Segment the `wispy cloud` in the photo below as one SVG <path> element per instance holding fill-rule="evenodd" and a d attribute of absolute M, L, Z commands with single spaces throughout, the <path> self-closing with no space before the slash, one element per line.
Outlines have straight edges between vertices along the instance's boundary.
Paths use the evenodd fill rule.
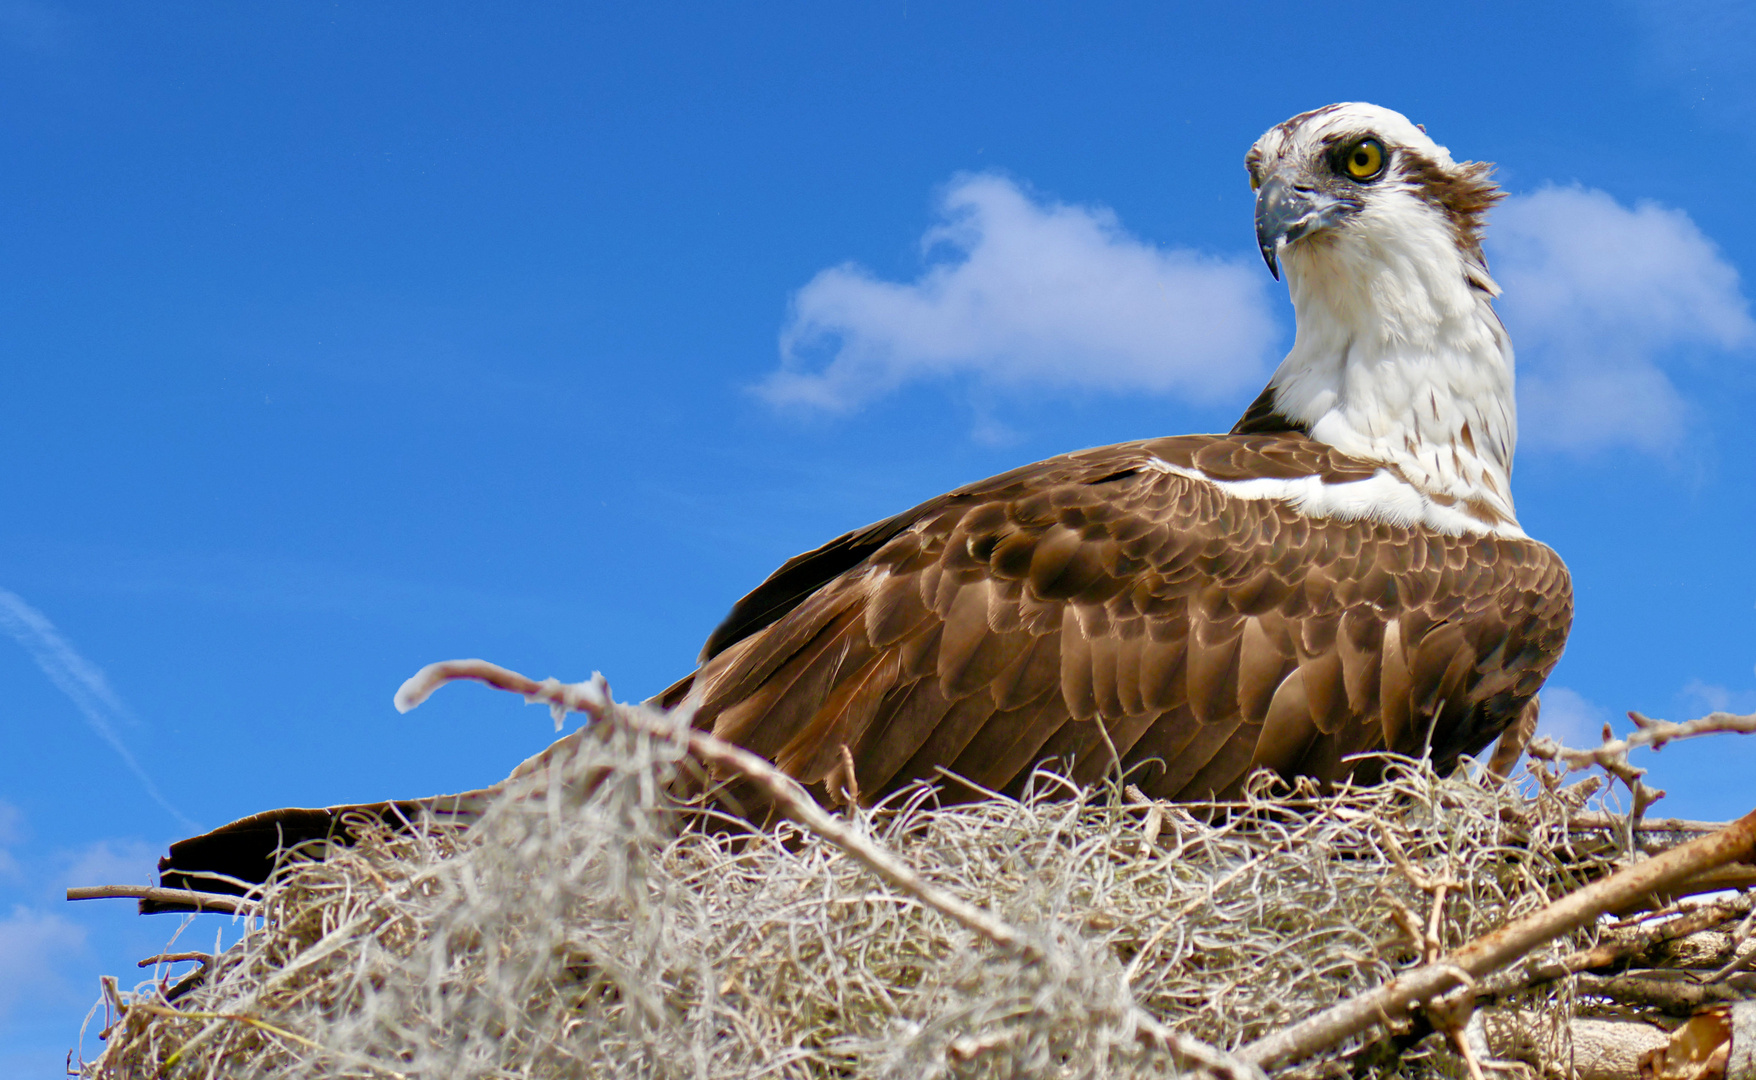
<path fill-rule="evenodd" d="M 1251 258 L 1225 258 L 1155 245 L 1129 235 L 1108 209 L 1057 203 L 1038 198 L 1004 176 L 982 173 L 954 178 L 939 203 L 940 220 L 919 242 L 926 267 L 913 282 L 889 282 L 852 263 L 823 270 L 797 293 L 780 339 L 781 367 L 761 384 L 758 391 L 773 404 L 840 412 L 858 407 L 912 381 L 962 376 L 993 386 L 1179 394 L 1202 402 L 1253 390 L 1265 379 L 1279 330 L 1269 305 L 1268 280 Z"/>
<path fill-rule="evenodd" d="M 67 886 L 126 884 L 155 884 L 157 861 L 161 853 L 160 847 L 138 840 L 106 839 L 90 844 L 66 857 L 66 868 L 61 876 Z"/>
<path fill-rule="evenodd" d="M 35 987 L 40 994 L 45 984 L 59 981 L 56 974 L 62 960 L 83 950 L 86 940 L 85 930 L 62 915 L 15 906 L 10 916 L 0 919 L 0 1019 L 7 1016 L 26 988 Z"/>
<path fill-rule="evenodd" d="M 1153 245 L 1127 233 L 1110 210 L 1042 200 L 1002 175 L 982 174 L 957 177 L 941 196 L 940 219 L 919 242 L 926 268 L 913 281 L 888 281 L 852 263 L 823 270 L 797 293 L 780 339 L 781 366 L 757 388 L 772 404 L 849 411 L 913 381 L 965 376 L 989 386 L 1174 394 L 1193 401 L 1219 400 L 1253 391 L 1266 376 L 1279 330 L 1269 305 L 1271 283 L 1250 258 L 1231 259 Z M 1496 213 L 1488 239 L 1495 272 L 1507 291 L 1499 306 L 1518 347 L 1522 430 L 1527 444 L 1585 452 L 1616 445 L 1660 452 L 1678 444 L 1687 426 L 1688 407 L 1666 368 L 1704 351 L 1743 353 L 1756 344 L 1756 329 L 1735 268 L 1684 212 L 1646 201 L 1628 207 L 1601 190 L 1550 186 L 1508 199 Z"/>
<path fill-rule="evenodd" d="M 140 782 L 149 796 L 182 824 L 193 829 L 199 826 L 172 805 L 164 796 L 117 732 L 115 720 L 131 720 L 131 713 L 112 690 L 102 672 L 74 649 L 41 612 L 37 611 L 16 594 L 0 588 L 0 627 L 16 639 L 53 683 L 74 703 L 94 731 L 111 747 Z"/>
<path fill-rule="evenodd" d="M 1609 710 L 1569 688 L 1551 684 L 1542 688 L 1537 734 L 1550 737 L 1570 748 L 1587 749 L 1601 744 L 1603 725 L 1613 719 Z"/>
<path fill-rule="evenodd" d="M 1736 270 L 1684 212 L 1646 201 L 1629 208 L 1605 192 L 1579 187 L 1549 187 L 1508 199 L 1495 214 L 1488 238 L 1495 274 L 1506 290 L 1499 306 L 1518 350 L 1522 439 L 1527 443 L 1585 452 L 1616 444 L 1657 451 L 1675 445 L 1685 429 L 1688 406 L 1663 368 L 1691 350 L 1744 351 L 1756 342 L 1756 329 Z"/>
<path fill-rule="evenodd" d="M 1746 714 L 1756 711 L 1756 691 L 1746 690 L 1735 690 L 1725 686 L 1694 679 L 1689 681 L 1684 687 L 1682 693 L 1685 700 L 1695 702 L 1707 711 Z"/>

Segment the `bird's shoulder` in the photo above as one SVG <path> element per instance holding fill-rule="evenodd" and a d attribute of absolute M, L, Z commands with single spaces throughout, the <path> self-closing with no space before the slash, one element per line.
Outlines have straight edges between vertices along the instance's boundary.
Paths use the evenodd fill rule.
<path fill-rule="evenodd" d="M 699 673 L 677 688 L 698 703 L 697 722 L 833 792 L 845 745 L 861 790 L 878 791 L 930 776 L 939 765 L 999 790 L 1043 758 L 1076 759 L 1098 769 L 1107 755 L 1173 762 L 1152 785 L 1160 795 L 1228 791 L 1256 766 L 1335 777 L 1347 755 L 1382 747 L 1417 752 L 1420 733 L 1431 731 L 1441 760 L 1475 748 L 1521 709 L 1557 657 L 1572 611 L 1564 567 L 1541 544 L 1495 535 L 1455 535 L 1377 520 L 1310 516 L 1289 500 L 1236 492 L 1251 479 L 1347 483 L 1376 476 L 1377 468 L 1293 433 L 1163 438 L 1075 452 L 967 485 L 797 557 L 738 603 Z"/>
<path fill-rule="evenodd" d="M 1246 516 L 1259 522 L 1277 517 L 1261 508 L 1240 517 L 1236 502 L 1207 483 L 1314 476 L 1328 484 L 1370 478 L 1376 467 L 1292 431 L 1267 434 L 1200 434 L 1141 440 L 1076 451 L 1035 462 L 955 489 L 791 558 L 736 604 L 706 642 L 700 659 L 705 663 L 735 643 L 768 627 L 830 582 L 863 566 L 894 572 L 921 569 L 948 556 L 966 571 L 976 569 L 971 559 L 988 563 L 1002 576 L 1030 577 L 1035 564 L 1033 591 L 1043 598 L 1070 597 L 1080 578 L 1134 568 L 1141 559 L 1172 559 L 1205 541 L 1248 540 Z"/>

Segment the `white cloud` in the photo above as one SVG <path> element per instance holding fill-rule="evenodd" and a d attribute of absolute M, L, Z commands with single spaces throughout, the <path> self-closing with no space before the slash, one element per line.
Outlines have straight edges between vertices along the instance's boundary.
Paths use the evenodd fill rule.
<path fill-rule="evenodd" d="M 83 950 L 86 938 L 84 929 L 61 915 L 16 906 L 10 916 L 0 920 L 0 1018 L 4 1018 L 25 990 L 40 994 L 43 987 L 56 981 L 55 971 L 60 960 Z"/>
<path fill-rule="evenodd" d="M 100 840 L 73 854 L 62 877 L 67 886 L 129 885 L 151 885 L 155 883 L 157 862 L 160 852 L 157 847 L 138 840 Z"/>
<path fill-rule="evenodd" d="M 166 799 L 117 732 L 114 720 L 133 721 L 128 710 L 111 688 L 101 670 L 75 650 L 42 613 L 11 592 L 0 587 L 0 628 L 9 633 L 31 656 L 50 681 L 73 702 L 96 733 L 114 750 L 142 785 L 151 798 L 187 827 L 199 828 Z"/>
<path fill-rule="evenodd" d="M 1551 684 L 1542 688 L 1537 734 L 1549 737 L 1569 748 L 1588 749 L 1601 744 L 1604 724 L 1612 721 L 1611 712 L 1571 689 Z"/>
<path fill-rule="evenodd" d="M 941 219 L 920 241 L 927 268 L 913 281 L 886 281 L 851 263 L 822 271 L 797 293 L 780 341 L 781 365 L 758 389 L 774 405 L 850 410 L 914 381 L 962 376 L 993 386 L 1176 394 L 1203 402 L 1252 392 L 1266 378 L 1279 330 L 1269 304 L 1271 284 L 1251 258 L 1229 259 L 1155 246 L 1127 234 L 1110 210 L 1042 201 L 1001 175 L 979 174 L 954 179 L 940 202 Z M 1701 350 L 1742 351 L 1756 343 L 1756 328 L 1736 270 L 1684 212 L 1646 201 L 1629 208 L 1600 190 L 1552 186 L 1511 198 L 1496 212 L 1488 240 L 1496 274 L 1507 290 L 1499 305 L 1519 352 L 1521 427 L 1526 443 L 1586 452 L 1613 444 L 1660 451 L 1679 442 L 1689 410 L 1665 367 Z"/>
<path fill-rule="evenodd" d="M 1267 277 L 1252 258 L 1233 259 L 1156 246 L 1128 235 L 1110 210 L 1039 201 L 1006 177 L 983 173 L 955 178 L 940 201 L 941 220 L 920 241 L 928 267 L 914 282 L 888 282 L 851 263 L 823 270 L 797 293 L 780 341 L 782 365 L 758 389 L 773 404 L 835 411 L 850 410 L 915 380 L 967 376 L 995 386 L 1180 394 L 1196 400 L 1216 400 L 1254 390 L 1265 380 L 1279 329 L 1270 309 Z"/>
<path fill-rule="evenodd" d="M 1706 711 L 1745 714 L 1756 712 L 1756 691 L 1741 691 L 1695 679 L 1685 685 L 1682 692 L 1684 697 L 1699 703 Z"/>
<path fill-rule="evenodd" d="M 1688 407 L 1662 367 L 1689 349 L 1740 351 L 1756 342 L 1756 330 L 1736 270 L 1684 212 L 1645 201 L 1629 209 L 1604 191 L 1553 186 L 1508 199 L 1496 213 L 1487 240 L 1495 274 L 1506 290 L 1499 306 L 1518 351 L 1522 435 L 1527 442 L 1583 451 L 1620 444 L 1656 451 L 1675 444 L 1683 434 Z"/>

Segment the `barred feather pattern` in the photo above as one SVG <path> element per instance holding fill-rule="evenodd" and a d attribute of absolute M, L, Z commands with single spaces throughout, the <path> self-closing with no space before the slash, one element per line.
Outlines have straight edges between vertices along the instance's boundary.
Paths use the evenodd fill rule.
<path fill-rule="evenodd" d="M 984 789 L 1017 792 L 1035 763 L 1056 759 L 1081 783 L 1119 769 L 1154 798 L 1230 798 L 1256 767 L 1332 780 L 1349 773 L 1348 755 L 1384 749 L 1433 759 L 1441 769 L 1484 747 L 1518 716 L 1558 659 L 1571 619 L 1571 585 L 1564 563 L 1547 546 L 1519 536 L 1446 533 L 1419 525 L 1308 516 L 1280 500 L 1235 498 L 1212 481 L 1319 476 L 1326 484 L 1369 479 L 1380 469 L 1292 431 L 1268 435 L 1185 436 L 1136 442 L 1060 456 L 965 487 L 795 558 L 738 604 L 705 649 L 701 668 L 659 699 L 694 704 L 697 724 L 770 758 L 829 801 L 872 801 L 916 780 L 943 781 L 942 768 Z"/>

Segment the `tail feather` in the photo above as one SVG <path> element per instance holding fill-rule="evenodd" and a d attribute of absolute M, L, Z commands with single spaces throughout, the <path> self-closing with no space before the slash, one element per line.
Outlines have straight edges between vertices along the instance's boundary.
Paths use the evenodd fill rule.
<path fill-rule="evenodd" d="M 362 824 L 374 819 L 390 829 L 406 829 L 431 820 L 468 825 L 479 818 L 492 789 L 477 791 L 420 799 L 315 808 L 284 808 L 258 813 L 171 845 L 169 855 L 159 860 L 160 884 L 163 888 L 242 896 L 266 881 L 287 852 L 297 850 L 320 858 L 326 844 L 352 845 Z M 138 904 L 141 914 L 195 911 L 195 905 L 144 899 Z"/>
<path fill-rule="evenodd" d="M 468 826 L 479 820 L 491 801 L 509 786 L 546 767 L 559 754 L 570 753 L 591 728 L 579 728 L 521 763 L 506 779 L 485 789 L 416 799 L 312 808 L 283 808 L 251 815 L 200 835 L 175 842 L 159 864 L 160 887 L 242 897 L 267 881 L 289 851 L 322 859 L 329 845 L 352 846 L 359 838 L 358 830 L 374 821 L 397 832 L 431 822 Z M 195 911 L 195 905 L 144 899 L 138 904 L 141 914 Z M 685 679 L 666 693 L 686 693 L 689 679 Z"/>

